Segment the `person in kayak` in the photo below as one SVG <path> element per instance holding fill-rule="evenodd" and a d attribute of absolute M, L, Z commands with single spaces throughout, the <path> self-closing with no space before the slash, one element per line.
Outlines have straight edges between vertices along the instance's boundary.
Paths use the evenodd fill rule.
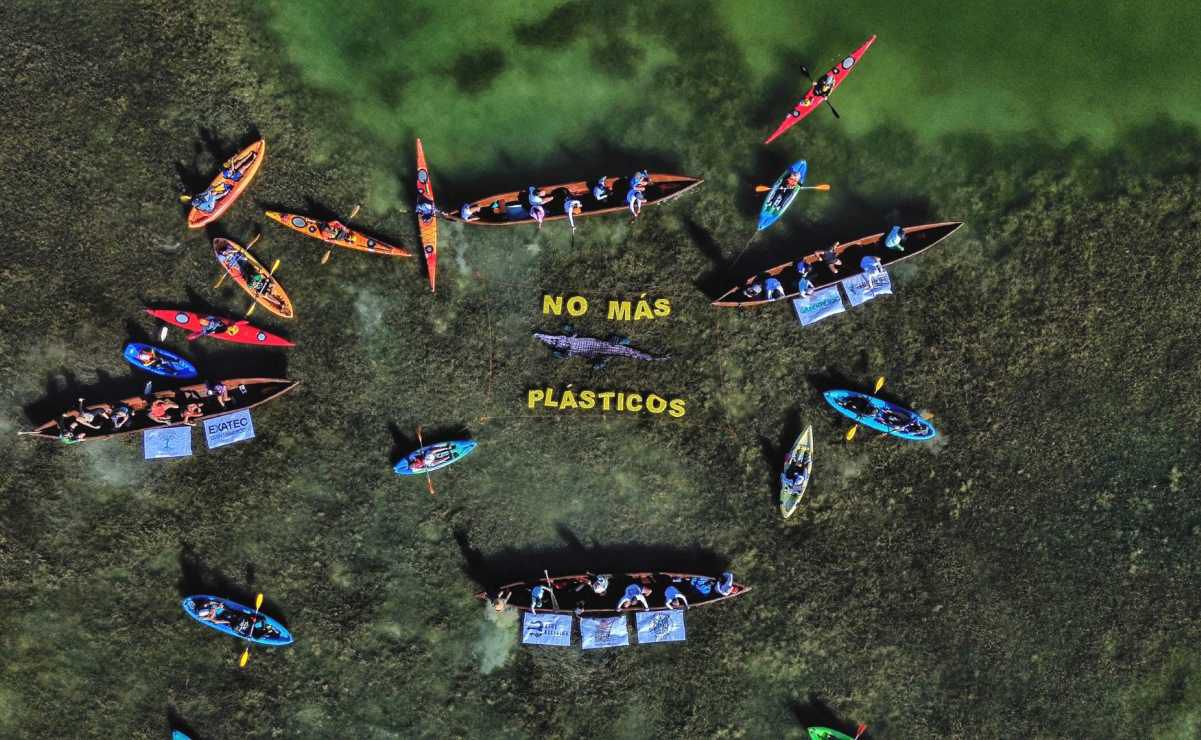
<path fill-rule="evenodd" d="M 766 295 L 765 297 L 768 301 L 785 298 L 786 292 L 781 282 L 776 277 L 768 277 L 765 282 Z"/>
<path fill-rule="evenodd" d="M 227 387 L 225 383 L 220 381 L 208 381 L 205 385 L 205 391 L 204 396 L 209 397 L 215 396 L 222 409 L 232 400 Z"/>
<path fill-rule="evenodd" d="M 181 417 L 181 421 L 188 426 L 195 426 L 194 420 L 198 419 L 204 416 L 203 407 L 198 403 L 190 403 L 184 410 Z"/>
<path fill-rule="evenodd" d="M 813 92 L 816 97 L 827 98 L 832 92 L 834 88 L 834 75 L 828 72 L 816 81 L 813 86 Z"/>
<path fill-rule="evenodd" d="M 734 573 L 727 571 L 722 573 L 720 580 L 718 580 L 714 587 L 717 593 L 721 596 L 730 596 L 734 591 Z"/>
<path fill-rule="evenodd" d="M 833 246 L 828 249 L 821 252 L 820 257 L 824 265 L 834 274 L 838 274 L 838 267 L 842 265 L 842 261 L 838 255 L 837 249 L 840 245 L 840 242 L 835 242 Z"/>
<path fill-rule="evenodd" d="M 616 609 L 619 611 L 632 607 L 637 603 L 640 603 L 643 609 L 649 609 L 649 605 L 647 601 L 646 597 L 650 592 L 650 588 L 638 583 L 631 583 L 625 590 L 621 599 L 618 601 Z"/>
<path fill-rule="evenodd" d="M 170 418 L 170 411 L 179 409 L 179 405 L 172 401 L 164 399 L 157 399 L 152 403 L 147 416 L 154 422 L 166 425 L 174 423 Z"/>
<path fill-rule="evenodd" d="M 905 237 L 902 227 L 898 225 L 894 225 L 886 235 L 884 241 L 885 246 L 890 249 L 898 251 L 904 251 L 903 241 Z"/>
<path fill-rule="evenodd" d="M 232 186 L 227 182 L 222 179 L 199 193 L 191 199 L 190 205 L 197 210 L 203 213 L 212 213 L 220 200 L 232 192 Z"/>
<path fill-rule="evenodd" d="M 883 270 L 883 263 L 879 257 L 872 255 L 867 255 L 862 258 L 860 262 L 860 268 L 862 272 L 867 273 Z"/>
<path fill-rule="evenodd" d="M 160 368 L 165 364 L 154 349 L 149 347 L 144 347 L 135 354 L 135 359 L 146 368 Z"/>
<path fill-rule="evenodd" d="M 423 222 L 427 222 L 431 219 L 435 218 L 437 214 L 437 208 L 434 202 L 429 199 L 420 191 L 417 192 L 417 201 L 414 210 Z"/>
<path fill-rule="evenodd" d="M 607 591 L 609 580 L 608 576 L 604 575 L 589 575 L 585 582 L 580 584 L 576 590 L 577 592 L 586 587 L 591 588 L 594 594 L 599 595 L 604 595 Z"/>
<path fill-rule="evenodd" d="M 113 430 L 119 430 L 129 422 L 132 415 L 132 410 L 128 405 L 121 404 L 112 410 L 109 419 L 113 426 Z"/>
<path fill-rule="evenodd" d="M 645 191 L 646 188 L 651 182 L 649 174 L 647 170 L 643 169 L 635 173 L 629 180 L 629 186 L 631 190 Z"/>
<path fill-rule="evenodd" d="M 351 234 L 350 229 L 338 220 L 333 220 L 323 224 L 321 231 L 321 238 L 327 241 L 345 241 L 349 239 Z"/>
<path fill-rule="evenodd" d="M 248 282 L 248 285 L 252 291 L 261 295 L 269 294 L 275 281 L 268 275 L 261 273 L 255 273 Z"/>
<path fill-rule="evenodd" d="M 196 614 L 199 619 L 210 623 L 228 626 L 232 624 L 232 620 L 228 616 L 226 607 L 220 602 L 215 600 L 197 604 Z"/>
<path fill-rule="evenodd" d="M 545 204 L 553 199 L 553 195 L 548 196 L 544 192 L 540 191 L 534 186 L 529 186 L 527 194 L 530 215 L 538 224 L 540 230 L 545 216 Z"/>
<path fill-rule="evenodd" d="M 459 217 L 463 222 L 468 222 L 480 220 L 478 214 L 481 209 L 481 206 L 474 206 L 470 203 L 464 203 L 461 207 L 459 213 Z"/>
<path fill-rule="evenodd" d="M 641 209 L 646 200 L 645 192 L 639 189 L 630 189 L 627 194 L 626 198 L 627 204 L 633 216 L 632 220 L 637 219 L 640 215 Z"/>
<path fill-rule="evenodd" d="M 590 189 L 595 200 L 600 201 L 606 200 L 611 191 L 607 184 L 607 176 L 602 176 L 594 186 Z"/>
<path fill-rule="evenodd" d="M 421 470 L 438 465 L 449 460 L 452 456 L 452 451 L 450 445 L 437 445 L 430 448 L 425 452 L 413 458 L 410 462 L 410 469 L 415 470 Z"/>
<path fill-rule="evenodd" d="M 888 408 L 884 408 L 879 410 L 876 416 L 877 420 L 890 429 L 896 431 L 900 430 L 911 422 L 911 417 Z"/>
<path fill-rule="evenodd" d="M 687 609 L 689 606 L 687 599 L 681 591 L 673 585 L 668 585 L 664 591 L 666 609 L 674 609 L 680 608 Z"/>
<path fill-rule="evenodd" d="M 572 231 L 576 231 L 576 226 L 574 222 L 574 216 L 582 211 L 582 201 L 568 196 L 565 202 L 564 209 Z"/>
<path fill-rule="evenodd" d="M 231 244 L 227 244 L 222 249 L 218 255 L 219 262 L 235 277 L 241 274 L 244 258 L 241 252 Z"/>
<path fill-rule="evenodd" d="M 544 608 L 544 601 L 546 597 L 550 595 L 550 591 L 548 587 L 539 584 L 531 587 L 531 612 L 535 614 L 538 608 Z"/>
<path fill-rule="evenodd" d="M 224 163 L 221 173 L 222 177 L 233 182 L 238 182 L 242 179 L 244 172 L 255 159 L 258 152 L 251 151 L 239 161 L 232 158 Z"/>
<path fill-rule="evenodd" d="M 510 590 L 500 590 L 494 598 L 490 596 L 486 596 L 487 603 L 492 607 L 495 612 L 500 613 L 506 610 L 512 594 Z"/>
<path fill-rule="evenodd" d="M 749 299 L 757 299 L 763 294 L 763 286 L 760 282 L 756 281 L 749 284 L 743 291 L 744 296 Z"/>

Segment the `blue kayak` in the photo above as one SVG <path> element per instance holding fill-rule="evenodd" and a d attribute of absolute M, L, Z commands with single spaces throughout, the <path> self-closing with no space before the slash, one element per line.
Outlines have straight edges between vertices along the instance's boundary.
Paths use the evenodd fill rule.
<path fill-rule="evenodd" d="M 185 612 L 192 618 L 205 626 L 235 637 L 257 644 L 271 646 L 283 646 L 293 643 L 293 637 L 283 625 L 260 611 L 256 617 L 253 609 L 230 600 L 210 595 L 196 595 L 184 598 L 181 604 Z M 199 615 L 199 609 L 216 604 L 219 609 L 217 618 L 230 624 L 224 624 L 203 619 Z"/>
<path fill-rule="evenodd" d="M 913 411 L 896 405 L 870 395 L 847 390 L 831 390 L 824 392 L 825 400 L 835 409 L 845 416 L 866 427 L 904 439 L 915 441 L 928 441 L 937 436 L 937 431 L 929 422 Z"/>
<path fill-rule="evenodd" d="M 401 459 L 393 468 L 396 473 L 402 475 L 420 475 L 446 467 L 460 460 L 476 449 L 477 443 L 473 440 L 455 440 L 428 445 L 413 452 Z"/>
<path fill-rule="evenodd" d="M 758 224 L 758 231 L 765 230 L 776 222 L 790 206 L 800 192 L 799 186 L 804 184 L 807 171 L 807 161 L 802 159 L 791 165 L 775 182 L 762 207 Z M 794 173 L 798 176 L 797 187 L 785 189 L 784 184 L 787 178 Z"/>
<path fill-rule="evenodd" d="M 175 729 L 172 733 L 171 740 L 192 740 L 189 736 L 182 732 Z"/>
<path fill-rule="evenodd" d="M 137 368 L 150 373 L 171 378 L 189 379 L 197 377 L 198 373 L 195 367 L 185 359 L 168 351 L 149 345 L 138 343 L 129 343 L 124 347 L 123 358 L 132 365 Z M 157 361 L 148 364 L 139 359 L 139 355 L 146 352 L 153 353 Z"/>

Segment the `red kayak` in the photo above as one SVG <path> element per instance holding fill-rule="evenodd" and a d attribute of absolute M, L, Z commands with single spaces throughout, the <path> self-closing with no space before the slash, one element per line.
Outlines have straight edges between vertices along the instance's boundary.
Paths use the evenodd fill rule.
<path fill-rule="evenodd" d="M 863 45 L 832 68 L 826 73 L 833 77 L 833 85 L 829 93 L 825 96 L 816 94 L 816 81 L 796 105 L 793 111 L 786 117 L 775 131 L 765 140 L 764 144 L 770 143 L 805 118 L 825 101 L 827 96 L 838 88 L 858 63 L 878 36 L 872 35 Z"/>
<path fill-rule="evenodd" d="M 437 263 L 437 225 L 435 216 L 426 217 L 418 216 L 419 228 L 423 251 L 426 259 L 431 291 L 435 291 L 435 283 Z M 419 195 L 430 203 L 434 203 L 434 195 L 424 154 L 421 139 L 416 140 L 416 160 L 418 168 L 416 182 Z"/>
<path fill-rule="evenodd" d="M 189 340 L 205 336 L 220 340 L 243 344 L 282 347 L 293 347 L 294 343 L 250 324 L 246 321 L 222 317 L 203 315 L 191 311 L 170 309 L 146 309 L 147 313 L 169 324 L 190 332 Z"/>

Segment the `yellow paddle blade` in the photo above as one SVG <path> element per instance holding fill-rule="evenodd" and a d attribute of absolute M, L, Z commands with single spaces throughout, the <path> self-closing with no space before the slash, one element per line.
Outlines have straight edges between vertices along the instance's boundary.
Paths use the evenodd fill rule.
<path fill-rule="evenodd" d="M 934 418 L 934 414 L 929 411 L 924 411 L 920 413 L 921 418 L 926 420 L 930 420 Z"/>
<path fill-rule="evenodd" d="M 823 183 L 813 186 L 812 185 L 812 189 L 820 191 L 829 191 L 831 186 L 827 183 Z"/>
<path fill-rule="evenodd" d="M 249 648 L 246 648 L 242 654 L 239 661 L 239 667 L 242 668 L 246 666 L 248 662 L 249 656 Z"/>
<path fill-rule="evenodd" d="M 756 185 L 754 189 L 755 193 L 760 193 L 770 191 L 771 188 L 769 186 L 761 185 Z"/>
<path fill-rule="evenodd" d="M 854 439 L 856 433 L 859 426 L 856 424 L 846 433 L 845 438 L 848 442 Z"/>
<path fill-rule="evenodd" d="M 256 612 L 260 609 L 264 599 L 264 593 L 258 593 L 256 599 L 255 604 L 255 608 Z"/>
<path fill-rule="evenodd" d="M 261 233 L 256 235 L 246 247 L 245 249 L 248 250 L 254 246 L 261 237 Z"/>
<path fill-rule="evenodd" d="M 360 205 L 356 203 L 349 216 L 347 220 L 354 219 L 360 210 Z"/>
<path fill-rule="evenodd" d="M 268 274 L 269 276 L 273 274 L 280 264 L 281 260 L 277 258 L 274 262 Z"/>
<path fill-rule="evenodd" d="M 191 199 L 191 195 L 182 194 L 178 196 L 180 202 L 189 202 Z"/>
<path fill-rule="evenodd" d="M 878 392 L 884 386 L 885 382 L 885 378 L 881 375 L 877 380 L 874 387 L 874 392 Z"/>
<path fill-rule="evenodd" d="M 219 288 L 223 282 L 227 274 L 227 273 L 223 271 L 218 280 L 214 285 L 214 289 Z"/>
<path fill-rule="evenodd" d="M 251 316 L 255 310 L 258 304 L 256 303 L 252 303 L 245 315 L 247 317 Z"/>
<path fill-rule="evenodd" d="M 321 260 L 322 265 L 326 264 L 329 260 L 332 254 L 332 250 L 328 250 L 323 256 Z"/>

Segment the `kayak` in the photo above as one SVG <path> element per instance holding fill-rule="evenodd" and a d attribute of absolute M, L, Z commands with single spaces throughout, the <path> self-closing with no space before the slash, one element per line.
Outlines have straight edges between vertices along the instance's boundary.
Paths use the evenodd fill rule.
<path fill-rule="evenodd" d="M 826 98 L 815 94 L 816 80 L 790 113 L 784 119 L 774 132 L 765 140 L 764 144 L 770 143 L 802 120 L 819 107 Z M 864 44 L 828 71 L 833 77 L 833 86 L 830 92 L 832 94 L 842 83 L 856 66 L 861 58 L 876 39 L 877 35 L 872 35 Z"/>
<path fill-rule="evenodd" d="M 183 598 L 181 605 L 187 614 L 202 625 L 252 643 L 270 646 L 283 646 L 291 644 L 294 640 L 291 634 L 281 623 L 260 611 L 256 617 L 253 609 L 233 601 L 219 597 L 207 595 L 196 595 Z M 217 617 L 227 618 L 232 624 L 222 624 L 202 619 L 198 614 L 199 609 L 215 602 L 222 608 Z"/>
<path fill-rule="evenodd" d="M 160 320 L 184 330 L 193 335 L 205 336 L 220 340 L 243 344 L 265 346 L 292 347 L 295 343 L 252 325 L 247 321 L 201 314 L 181 309 L 146 309 L 147 313 Z M 201 333 L 209 326 L 217 327 L 208 334 Z M 195 337 L 189 336 L 190 341 Z"/>
<path fill-rule="evenodd" d="M 650 571 L 651 572 L 605 573 L 609 585 L 600 595 L 590 587 L 594 573 L 548 577 L 544 575 L 531 580 L 509 583 L 498 587 L 493 594 L 509 592 L 507 606 L 520 611 L 532 611 L 532 586 L 551 586 L 554 599 L 547 598 L 537 610 L 538 614 L 553 613 L 596 616 L 623 614 L 629 611 L 666 611 L 665 594 L 666 587 L 673 586 L 688 600 L 689 608 L 726 601 L 750 592 L 751 587 L 734 582 L 728 594 L 722 596 L 715 587 L 721 577 L 676 572 Z M 643 610 L 640 604 L 619 611 L 616 607 L 626 588 L 633 583 L 651 589 L 646 597 L 649 609 Z M 489 600 L 489 592 L 478 592 L 476 598 Z"/>
<path fill-rule="evenodd" d="M 265 140 L 260 139 L 245 148 L 223 163 L 221 170 L 201 196 L 211 194 L 216 197 L 212 208 L 206 211 L 193 206 L 189 212 L 187 222 L 189 228 L 200 228 L 218 219 L 237 199 L 246 189 L 257 172 L 265 157 Z"/>
<path fill-rule="evenodd" d="M 804 184 L 807 171 L 807 161 L 802 159 L 791 165 L 775 182 L 765 201 L 760 214 L 757 231 L 762 231 L 774 224 L 790 206 L 800 192 L 799 186 Z M 783 189 L 783 185 L 788 176 L 795 173 L 798 178 L 798 186 L 790 189 Z"/>
<path fill-rule="evenodd" d="M 829 728 L 821 727 L 812 727 L 808 729 L 810 740 L 855 740 L 852 736 L 846 734 Z"/>
<path fill-rule="evenodd" d="M 431 291 L 435 293 L 435 284 L 437 261 L 437 216 L 424 217 L 418 216 L 420 236 L 423 251 L 425 256 Z M 416 143 L 416 160 L 418 169 L 416 179 L 418 194 L 434 204 L 434 195 L 424 154 L 421 140 L 417 138 Z"/>
<path fill-rule="evenodd" d="M 813 456 L 812 426 L 808 426 L 798 438 L 785 459 L 781 479 L 780 507 L 783 517 L 787 519 L 795 512 L 806 491 L 811 476 Z M 786 474 L 794 464 L 803 471 L 803 479 L 795 485 L 786 480 Z"/>
<path fill-rule="evenodd" d="M 292 318 L 294 314 L 292 303 L 280 284 L 272 277 L 270 272 L 242 247 L 233 241 L 217 237 L 213 242 L 214 253 L 218 261 L 234 281 L 257 302 L 272 313 L 283 318 Z M 253 278 L 256 274 L 269 280 L 267 290 L 252 288 L 247 273 Z"/>
<path fill-rule="evenodd" d="M 544 221 L 566 220 L 565 205 L 568 198 L 580 201 L 580 207 L 572 218 L 577 220 L 586 217 L 629 211 L 625 200 L 629 189 L 629 177 L 606 177 L 605 182 L 608 193 L 604 199 L 598 201 L 591 192 L 594 182 L 580 181 L 542 186 L 535 189 L 546 194 L 548 201 Z M 528 189 L 494 194 L 471 202 L 472 209 L 477 211 L 477 217 L 465 222 L 455 213 L 444 214 L 445 219 L 475 226 L 503 226 L 535 223 L 528 210 Z M 703 183 L 703 179 L 681 175 L 649 173 L 650 184 L 646 186 L 643 207 L 669 202 Z"/>
<path fill-rule="evenodd" d="M 942 241 L 961 227 L 963 222 L 943 222 L 907 227 L 901 230 L 902 236 L 899 250 L 887 247 L 885 232 L 874 234 L 849 242 L 836 244 L 828 249 L 818 250 L 798 259 L 778 265 L 749 277 L 720 296 L 712 305 L 719 307 L 754 307 L 777 301 L 794 298 L 800 294 L 797 288 L 797 263 L 804 262 L 810 270 L 807 278 L 817 289 L 838 283 L 863 273 L 863 262 L 865 257 L 876 257 L 883 268 L 917 255 Z M 756 283 L 762 284 L 767 276 L 777 278 L 784 283 L 785 295 L 766 299 L 764 290 L 750 297 L 745 291 Z M 836 273 L 826 266 L 822 255 L 831 250 L 843 263 Z"/>
<path fill-rule="evenodd" d="M 195 367 L 182 357 L 163 349 L 142 343 L 129 343 L 124 347 L 123 356 L 126 361 L 138 369 L 157 375 L 170 378 L 188 379 L 197 377 L 198 373 Z M 147 351 L 152 352 L 158 359 L 157 364 L 149 365 L 139 360 L 138 355 Z"/>
<path fill-rule="evenodd" d="M 293 230 L 335 246 L 371 253 L 397 257 L 413 257 L 412 253 L 406 250 L 380 241 L 348 227 L 332 239 L 327 237 L 327 222 L 299 215 L 266 210 L 266 217 Z"/>
<path fill-rule="evenodd" d="M 189 736 L 182 732 L 175 729 L 172 733 L 171 740 L 191 740 L 190 736 Z"/>
<path fill-rule="evenodd" d="M 865 427 L 903 439 L 914 441 L 928 441 L 938 435 L 932 424 L 915 412 L 870 395 L 848 390 L 830 390 L 823 393 L 825 400 L 840 413 Z"/>
<path fill-rule="evenodd" d="M 477 446 L 477 442 L 473 440 L 455 440 L 427 445 L 409 454 L 396 463 L 393 470 L 399 475 L 420 475 L 438 470 L 457 462 L 471 453 Z M 414 469 L 412 463 L 430 454 L 434 454 L 434 462 Z"/>

